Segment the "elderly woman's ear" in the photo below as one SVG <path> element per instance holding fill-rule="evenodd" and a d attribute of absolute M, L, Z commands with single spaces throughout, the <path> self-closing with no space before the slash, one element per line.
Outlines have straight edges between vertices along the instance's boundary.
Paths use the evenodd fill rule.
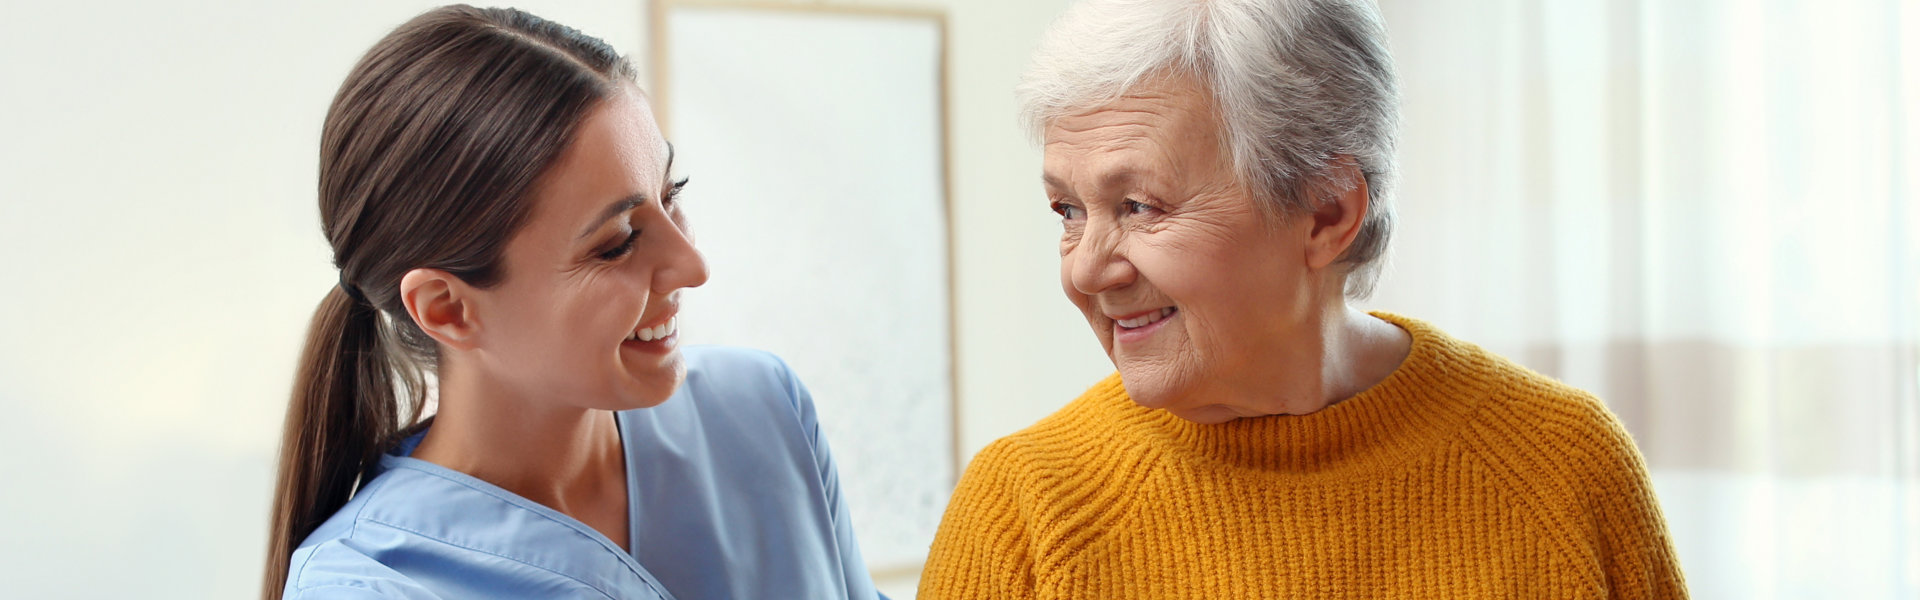
<path fill-rule="evenodd" d="M 1340 155 L 1331 160 L 1312 194 L 1321 197 L 1310 214 L 1312 224 L 1306 246 L 1307 265 L 1317 271 L 1337 263 L 1345 253 L 1361 230 L 1369 209 L 1370 194 L 1366 179 L 1354 158 L 1346 155 Z"/>

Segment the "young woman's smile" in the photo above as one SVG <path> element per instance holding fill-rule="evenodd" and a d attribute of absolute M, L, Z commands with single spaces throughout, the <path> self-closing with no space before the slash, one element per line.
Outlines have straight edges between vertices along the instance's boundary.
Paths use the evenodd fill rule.
<path fill-rule="evenodd" d="M 510 380 L 504 384 L 539 397 L 557 398 L 588 408 L 616 410 L 657 405 L 669 397 L 685 375 L 685 365 L 678 349 L 678 291 L 707 281 L 706 263 L 692 244 L 679 199 L 686 180 L 671 177 L 673 149 L 661 137 L 644 97 L 632 89 L 614 95 L 583 121 L 574 141 L 542 181 L 527 228 L 508 245 L 505 283 L 483 293 L 489 330 L 484 345 L 491 372 Z"/>

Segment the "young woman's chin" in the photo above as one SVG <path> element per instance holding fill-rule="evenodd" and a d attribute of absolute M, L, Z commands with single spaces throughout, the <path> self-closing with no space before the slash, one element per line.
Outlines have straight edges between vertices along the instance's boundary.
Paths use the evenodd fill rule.
<path fill-rule="evenodd" d="M 616 407 L 608 407 L 609 410 L 622 410 L 653 407 L 663 403 L 674 393 L 685 379 L 686 369 L 683 355 L 678 350 L 661 355 L 634 357 L 623 347 L 623 366 L 626 380 L 619 393 Z"/>

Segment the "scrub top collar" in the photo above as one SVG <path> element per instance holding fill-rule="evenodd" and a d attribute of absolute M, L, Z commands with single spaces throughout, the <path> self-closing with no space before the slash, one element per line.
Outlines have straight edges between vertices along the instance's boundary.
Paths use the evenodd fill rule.
<path fill-rule="evenodd" d="M 534 565 L 562 576 L 588 583 L 602 590 L 620 589 L 631 585 L 631 581 L 617 581 L 619 573 L 626 573 L 641 581 L 663 600 L 674 600 L 665 587 L 630 554 L 597 530 L 572 517 L 473 476 L 427 461 L 411 457 L 431 425 L 404 439 L 385 454 L 367 480 L 392 471 L 408 471 L 439 478 L 508 503 L 543 518 L 544 526 L 567 529 L 597 544 L 601 552 L 576 554 L 566 561 L 542 561 Z M 504 557 L 525 556 L 525 533 L 504 529 L 476 529 L 463 526 L 458 532 L 460 544 L 468 549 Z M 432 513 L 415 513 L 421 518 L 416 522 L 390 523 L 402 527 L 414 526 L 416 532 L 429 536 L 447 527 Z M 624 420 L 616 418 L 624 450 L 627 439 Z M 640 518 L 633 512 L 630 500 L 628 511 L 629 520 Z M 407 515 L 393 515 L 403 521 Z M 633 479 L 630 472 L 626 477 L 630 483 Z M 440 531 L 446 535 L 454 531 Z"/>

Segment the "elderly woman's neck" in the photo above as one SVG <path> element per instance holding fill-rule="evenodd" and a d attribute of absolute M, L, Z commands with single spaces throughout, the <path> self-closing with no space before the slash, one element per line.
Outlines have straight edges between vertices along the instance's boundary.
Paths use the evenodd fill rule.
<path fill-rule="evenodd" d="M 1323 408 L 1353 397 L 1385 380 L 1410 354 L 1412 339 L 1409 333 L 1393 324 L 1343 304 L 1324 321 L 1322 328 L 1323 349 L 1320 378 L 1322 384 L 1319 396 Z"/>
<path fill-rule="evenodd" d="M 1196 406 L 1169 408 L 1177 416 L 1201 424 L 1221 423 L 1241 418 L 1311 414 L 1358 395 L 1389 377 L 1410 354 L 1412 336 L 1398 326 L 1341 304 L 1320 318 L 1318 340 L 1295 340 L 1292 346 L 1299 353 L 1275 357 L 1279 362 L 1249 378 L 1223 378 L 1202 394 L 1214 401 Z"/>

